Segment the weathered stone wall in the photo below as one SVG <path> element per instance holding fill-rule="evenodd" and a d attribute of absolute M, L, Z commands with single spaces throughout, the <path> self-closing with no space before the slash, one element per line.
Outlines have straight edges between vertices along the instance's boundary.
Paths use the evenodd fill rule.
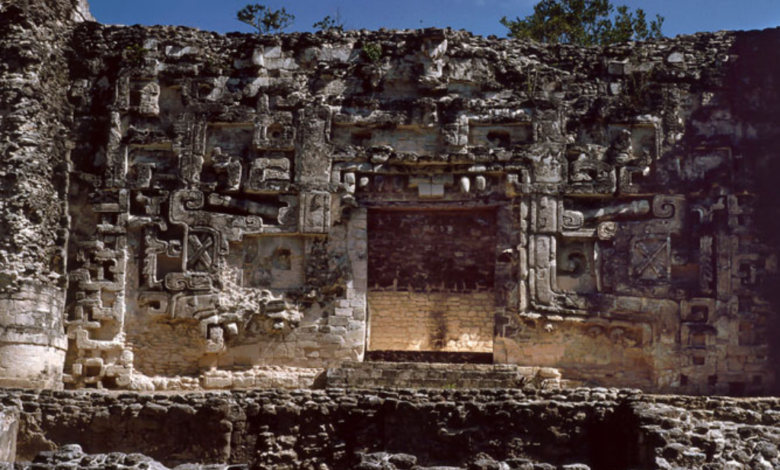
<path fill-rule="evenodd" d="M 0 411 L 0 466 L 14 463 L 16 458 L 17 449 L 16 442 L 18 437 L 19 425 L 19 410 L 15 408 L 7 408 Z"/>
<path fill-rule="evenodd" d="M 636 391 L 608 389 L 548 391 L 532 390 L 415 390 L 381 389 L 354 391 L 332 389 L 325 391 L 264 391 L 149 395 L 92 393 L 3 391 L 2 404 L 20 409 L 17 461 L 31 460 L 40 452 L 78 442 L 86 453 L 140 452 L 170 467 L 185 463 L 243 464 L 257 469 L 425 469 L 438 466 L 461 469 L 476 468 L 626 470 L 640 468 L 771 468 L 778 464 L 778 399 L 735 400 L 731 399 L 645 396 Z M 78 468 L 89 468 L 89 458 L 67 446 L 56 459 L 43 453 L 38 468 L 46 469 L 69 461 Z"/>
<path fill-rule="evenodd" d="M 529 322 L 513 342 L 500 341 L 495 347 L 494 355 L 501 362 L 528 364 L 535 364 L 541 367 L 558 367 L 567 378 L 574 378 L 585 385 L 593 385 L 608 382 L 617 386 L 629 386 L 638 382 L 650 383 L 655 380 L 654 358 L 656 354 L 664 354 L 652 347 L 650 328 L 637 327 L 630 322 L 604 323 L 600 325 L 554 321 L 546 322 Z"/>
<path fill-rule="evenodd" d="M 368 265 L 371 290 L 383 291 L 468 292 L 492 292 L 494 284 L 496 237 L 497 225 L 494 211 L 457 211 L 439 212 L 417 211 L 370 211 L 368 225 L 369 260 Z"/>
<path fill-rule="evenodd" d="M 488 40 L 448 31 L 268 37 L 218 37 L 189 30 L 120 28 L 85 25 L 76 31 L 80 64 L 74 71 L 77 123 L 98 133 L 81 135 L 73 154 L 77 170 L 71 176 L 72 211 L 96 226 L 98 232 L 78 229 L 71 244 L 73 303 L 69 320 L 72 350 L 67 379 L 75 386 L 144 387 L 181 376 L 206 378 L 215 368 L 229 375 L 260 366 L 330 367 L 363 358 L 368 322 L 377 346 L 427 322 L 413 320 L 413 303 L 390 310 L 366 302 L 368 291 L 404 290 L 415 296 L 434 291 L 483 292 L 490 296 L 477 310 L 481 325 L 492 307 L 494 362 L 560 368 L 566 377 L 579 382 L 705 393 L 760 393 L 774 382 L 767 339 L 775 317 L 763 289 L 775 271 L 774 235 L 756 222 L 762 195 L 754 190 L 776 133 L 770 125 L 773 101 L 752 56 L 778 39 L 774 33 L 702 35 L 644 45 L 589 49 Z M 382 59 L 372 63 L 360 50 L 367 44 L 382 45 Z M 413 337 L 395 349 L 415 349 Z"/>
<path fill-rule="evenodd" d="M 525 367 L 503 364 L 477 364 L 469 363 L 457 364 L 442 362 L 436 363 L 416 362 L 392 362 L 372 361 L 361 363 L 345 364 L 337 368 L 328 369 L 325 380 L 321 381 L 329 388 L 355 388 L 359 389 L 383 387 L 400 388 L 465 389 L 508 389 L 528 386 L 546 389 L 559 389 L 570 384 L 561 381 L 560 371 L 551 368 Z"/>
<path fill-rule="evenodd" d="M 408 351 L 493 352 L 494 280 L 497 225 L 495 211 L 373 211 L 369 212 L 368 228 L 369 322 L 370 334 L 368 348 L 372 350 Z"/>
<path fill-rule="evenodd" d="M 64 334 L 63 321 L 67 277 L 66 266 L 69 222 L 67 212 L 68 170 L 70 162 L 72 110 L 66 94 L 70 84 L 66 54 L 73 27 L 77 22 L 91 18 L 82 0 L 56 0 L 44 2 L 26 0 L 4 1 L 0 13 L 0 55 L 3 59 L 0 68 L 0 385 L 60 388 L 67 341 Z"/>
<path fill-rule="evenodd" d="M 493 352 L 494 312 L 492 293 L 437 293 L 387 292 L 368 292 L 368 303 L 370 310 L 370 325 L 369 350 L 471 352 L 476 353 Z"/>
<path fill-rule="evenodd" d="M 224 36 L 183 28 L 105 26 L 85 21 L 84 2 L 29 2 L 12 2 L 2 13 L 4 63 L 0 111 L 4 150 L 0 170 L 0 301 L 1 343 L 12 384 L 56 387 L 63 353 L 62 319 L 69 337 L 64 379 L 68 387 L 160 389 L 256 385 L 286 366 L 291 376 L 270 381 L 308 385 L 325 369 L 363 360 L 370 338 L 398 337 L 413 304 L 374 312 L 368 295 L 424 296 L 454 294 L 438 304 L 451 305 L 464 294 L 488 295 L 469 320 L 480 325 L 478 343 L 456 347 L 472 354 L 492 348 L 494 363 L 559 368 L 570 381 L 685 393 L 760 394 L 776 386 L 777 353 L 770 340 L 780 329 L 777 312 L 778 167 L 779 31 L 702 34 L 647 43 L 591 48 L 481 38 L 449 30 Z M 20 371 L 20 357 L 39 345 L 40 371 Z M 493 337 L 484 339 L 490 308 Z M 380 46 L 379 59 L 362 51 Z"/>

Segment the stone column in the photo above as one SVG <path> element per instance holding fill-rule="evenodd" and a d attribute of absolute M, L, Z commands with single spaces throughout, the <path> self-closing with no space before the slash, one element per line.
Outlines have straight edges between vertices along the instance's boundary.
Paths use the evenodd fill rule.
<path fill-rule="evenodd" d="M 76 22 L 92 19 L 85 0 L 9 0 L 0 9 L 0 51 L 4 64 L 0 71 L 0 386 L 47 388 L 61 388 L 61 377 L 67 344 L 63 326 L 63 318 L 66 284 L 65 269 L 68 233 L 67 202 L 67 180 L 69 131 L 66 127 L 72 113 L 68 100 L 69 76 L 65 51 Z"/>

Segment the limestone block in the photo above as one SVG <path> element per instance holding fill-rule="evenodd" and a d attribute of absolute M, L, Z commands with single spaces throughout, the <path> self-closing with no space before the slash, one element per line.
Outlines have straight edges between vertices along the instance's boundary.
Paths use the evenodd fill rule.
<path fill-rule="evenodd" d="M 12 408 L 5 408 L 0 413 L 0 463 L 7 463 L 12 464 L 15 462 L 17 451 L 17 439 L 19 428 L 19 410 Z"/>
<path fill-rule="evenodd" d="M 62 293 L 57 289 L 29 286 L 12 299 L 0 299 L 0 372 L 0 385 L 8 387 L 50 388 L 57 389 L 62 388 L 62 376 L 66 347 L 66 340 L 62 324 Z"/>

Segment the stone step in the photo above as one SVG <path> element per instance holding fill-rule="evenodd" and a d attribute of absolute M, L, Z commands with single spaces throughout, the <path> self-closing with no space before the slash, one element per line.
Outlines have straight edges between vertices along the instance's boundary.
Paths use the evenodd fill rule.
<path fill-rule="evenodd" d="M 527 367 L 512 365 L 419 363 L 404 362 L 364 362 L 366 363 L 344 364 L 338 367 L 328 369 L 326 382 L 328 387 L 372 388 L 377 387 L 410 388 L 519 388 L 527 386 L 534 386 L 538 388 L 560 388 L 562 384 L 560 372 L 556 369 L 539 367 Z"/>

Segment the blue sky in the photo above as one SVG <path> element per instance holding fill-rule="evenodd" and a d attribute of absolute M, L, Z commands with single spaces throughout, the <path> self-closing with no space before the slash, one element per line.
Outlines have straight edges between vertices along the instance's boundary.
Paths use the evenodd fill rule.
<path fill-rule="evenodd" d="M 506 36 L 506 29 L 498 22 L 502 16 L 523 17 L 531 13 L 536 0 L 264 0 L 129 0 L 90 0 L 93 15 L 102 23 L 133 25 L 175 24 L 225 33 L 235 31 L 249 32 L 251 29 L 235 20 L 236 12 L 248 3 L 260 3 L 275 8 L 284 7 L 296 16 L 295 24 L 286 31 L 311 31 L 313 23 L 339 10 L 347 29 L 357 29 L 447 27 L 468 30 L 477 34 Z M 625 4 L 632 8 L 643 8 L 651 18 L 658 14 L 665 16 L 664 33 L 668 36 L 705 31 L 757 29 L 780 26 L 780 0 L 612 0 L 615 5 Z"/>

